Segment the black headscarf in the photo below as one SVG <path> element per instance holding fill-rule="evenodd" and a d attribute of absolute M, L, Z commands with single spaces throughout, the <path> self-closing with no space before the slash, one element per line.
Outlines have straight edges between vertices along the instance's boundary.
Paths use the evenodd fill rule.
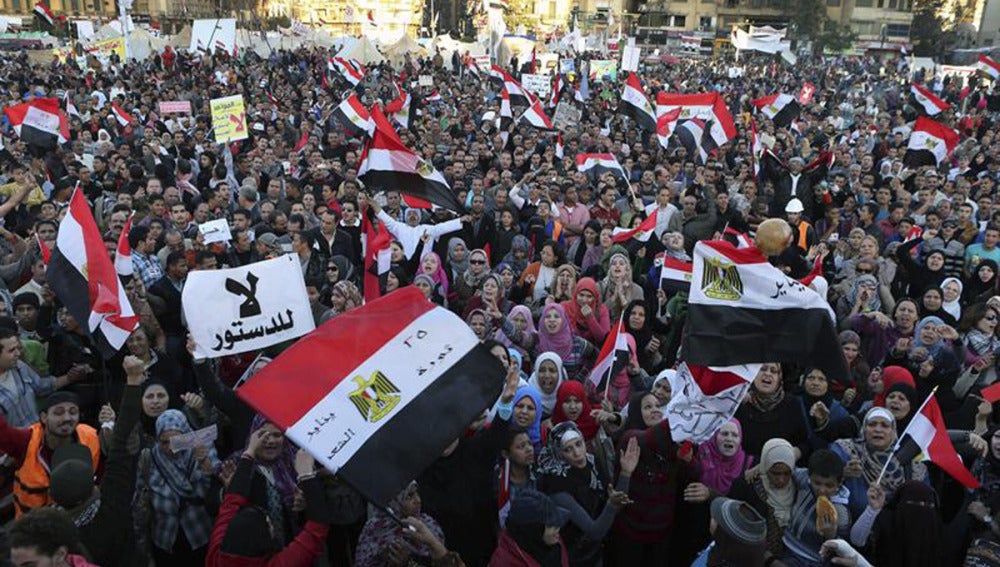
<path fill-rule="evenodd" d="M 994 290 L 996 286 L 998 266 L 994 260 L 983 258 L 972 272 L 971 276 L 964 282 L 963 294 L 963 302 L 968 303 L 975 303 L 981 295 Z M 983 282 L 978 275 L 979 269 L 984 266 L 988 266 L 993 270 L 994 274 L 988 281 Z"/>
<path fill-rule="evenodd" d="M 934 567 L 944 564 L 944 530 L 937 493 L 925 483 L 920 481 L 909 481 L 901 485 L 877 517 L 873 530 L 876 565 L 880 567 Z"/>
<path fill-rule="evenodd" d="M 636 346 L 639 353 L 643 353 L 653 335 L 651 316 L 651 311 L 643 300 L 632 300 L 625 308 L 623 312 L 623 322 L 628 332 L 632 335 L 636 342 Z M 642 328 L 638 329 L 633 328 L 629 322 L 631 313 L 636 307 L 643 307 L 646 314 L 645 320 Z"/>
<path fill-rule="evenodd" d="M 520 549 L 532 557 L 542 567 L 562 567 L 562 548 L 559 544 L 552 546 L 548 545 L 543 541 L 544 524 L 521 524 L 520 525 L 508 524 L 506 531 L 516 543 Z"/>

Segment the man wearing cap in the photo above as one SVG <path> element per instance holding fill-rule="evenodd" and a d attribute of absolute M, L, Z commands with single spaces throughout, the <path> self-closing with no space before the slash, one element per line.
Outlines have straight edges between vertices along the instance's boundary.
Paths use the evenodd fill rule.
<path fill-rule="evenodd" d="M 802 202 L 797 198 L 793 198 L 787 202 L 785 209 L 788 224 L 792 227 L 793 235 L 793 242 L 802 253 L 807 253 L 811 247 L 817 244 L 818 240 L 815 230 L 808 222 L 802 219 L 802 213 L 804 209 Z"/>
<path fill-rule="evenodd" d="M 14 459 L 16 468 L 13 492 L 16 515 L 20 516 L 32 509 L 48 505 L 52 502 L 49 492 L 50 481 L 49 470 L 56 450 L 67 445 L 77 444 L 85 446 L 91 455 L 91 472 L 96 474 L 100 460 L 100 445 L 97 432 L 90 426 L 79 423 L 79 400 L 74 393 L 63 391 L 56 391 L 39 402 L 39 421 L 24 429 L 12 427 L 5 418 L 0 417 L 0 450 Z"/>

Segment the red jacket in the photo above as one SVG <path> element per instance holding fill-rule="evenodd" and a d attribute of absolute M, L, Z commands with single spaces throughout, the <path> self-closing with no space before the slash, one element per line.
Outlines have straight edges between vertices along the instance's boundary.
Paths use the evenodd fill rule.
<path fill-rule="evenodd" d="M 243 496 L 235 493 L 227 493 L 221 506 L 210 538 L 205 565 L 207 567 L 310 567 L 325 549 L 328 526 L 309 520 L 302 530 L 291 543 L 275 555 L 269 557 L 251 558 L 228 554 L 221 552 L 221 545 L 229 525 L 240 509 L 249 504 L 249 500 Z"/>
<path fill-rule="evenodd" d="M 498 545 L 490 560 L 489 567 L 540 567 L 540 564 L 532 557 L 519 548 L 516 543 L 505 530 L 500 532 Z M 561 563 L 562 567 L 569 567 L 568 555 L 564 543 L 560 540 L 561 555 L 562 555 Z"/>

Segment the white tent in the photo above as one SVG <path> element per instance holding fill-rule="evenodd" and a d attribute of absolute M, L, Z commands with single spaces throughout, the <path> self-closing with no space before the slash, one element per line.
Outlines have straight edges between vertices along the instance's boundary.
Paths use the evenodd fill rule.
<path fill-rule="evenodd" d="M 381 54 L 373 42 L 366 37 L 362 37 L 350 48 L 342 49 L 338 56 L 348 59 L 354 59 L 363 65 L 376 64 L 385 61 L 386 58 Z"/>
<path fill-rule="evenodd" d="M 128 35 L 128 53 L 130 58 L 134 60 L 143 60 L 156 53 L 162 52 L 167 43 L 164 39 L 153 36 L 149 32 L 142 28 L 136 28 Z"/>
<path fill-rule="evenodd" d="M 384 48 L 384 54 L 394 66 L 398 66 L 403 63 L 407 54 L 413 59 L 426 56 L 428 51 L 413 39 L 407 35 L 403 35 L 397 42 Z"/>

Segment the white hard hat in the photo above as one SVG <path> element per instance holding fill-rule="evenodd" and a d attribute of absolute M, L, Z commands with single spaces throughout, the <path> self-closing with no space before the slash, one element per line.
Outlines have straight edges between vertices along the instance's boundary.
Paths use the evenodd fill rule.
<path fill-rule="evenodd" d="M 792 198 L 787 204 L 785 208 L 785 213 L 802 213 L 804 209 L 802 202 L 796 198 Z"/>

